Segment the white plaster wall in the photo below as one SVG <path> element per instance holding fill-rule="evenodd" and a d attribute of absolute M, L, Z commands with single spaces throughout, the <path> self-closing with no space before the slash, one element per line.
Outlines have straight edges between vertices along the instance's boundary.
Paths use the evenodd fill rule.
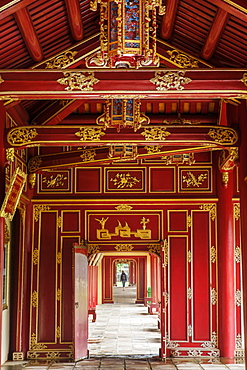
<path fill-rule="evenodd" d="M 10 332 L 9 328 L 10 322 L 9 308 L 2 311 L 2 338 L 1 357 L 1 365 L 2 365 L 8 360 L 9 348 Z"/>

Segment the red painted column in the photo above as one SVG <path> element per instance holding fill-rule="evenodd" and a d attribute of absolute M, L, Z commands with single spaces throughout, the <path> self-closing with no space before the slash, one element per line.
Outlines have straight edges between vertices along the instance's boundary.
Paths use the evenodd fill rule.
<path fill-rule="evenodd" d="M 6 115 L 5 108 L 4 109 L 3 101 L 0 101 L 0 207 L 2 204 L 4 199 L 5 193 L 5 159 L 4 138 L 5 119 Z M 3 276 L 3 263 L 4 243 L 4 225 L 5 223 L 4 218 L 0 217 L 0 276 Z M 2 333 L 2 296 L 3 292 L 2 287 L 2 282 L 0 285 L 0 313 L 1 311 L 0 320 L 0 333 Z M 0 359 L 1 359 L 2 337 L 0 334 Z"/>
<path fill-rule="evenodd" d="M 239 108 L 239 115 L 238 119 L 240 127 L 241 139 L 239 158 L 240 158 L 239 178 L 240 196 L 240 209 L 241 231 L 241 237 L 242 259 L 242 268 L 243 290 L 242 294 L 243 302 L 244 324 L 244 337 L 247 338 L 247 234 L 246 230 L 247 220 L 247 184 L 246 180 L 247 172 L 247 147 L 246 143 L 247 137 L 247 105 L 245 100 L 243 100 Z M 247 353 L 247 341 L 245 338 L 245 353 Z"/>
<path fill-rule="evenodd" d="M 223 186 L 221 174 L 218 169 L 217 183 L 218 197 L 219 198 L 218 205 L 217 219 L 218 241 L 218 310 L 219 329 L 218 338 L 218 343 L 220 351 L 220 355 L 223 357 L 234 357 L 235 343 L 235 303 L 234 280 L 234 226 L 233 205 L 232 201 L 233 193 L 233 173 L 229 171 L 229 181 L 227 186 Z"/>

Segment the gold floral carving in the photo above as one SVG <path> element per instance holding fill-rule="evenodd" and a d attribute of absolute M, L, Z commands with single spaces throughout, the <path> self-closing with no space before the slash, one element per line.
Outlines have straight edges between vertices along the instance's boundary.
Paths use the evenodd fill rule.
<path fill-rule="evenodd" d="M 50 351 L 46 352 L 46 358 L 49 360 L 54 360 L 60 358 L 60 352 L 56 351 Z"/>
<path fill-rule="evenodd" d="M 207 174 L 200 174 L 196 177 L 190 170 L 186 175 L 183 176 L 183 183 L 184 181 L 187 185 L 187 187 L 199 187 L 207 178 Z"/>
<path fill-rule="evenodd" d="M 179 67 L 184 68 L 198 68 L 198 61 L 195 59 L 174 49 L 175 50 L 168 50 L 167 53 L 169 54 L 170 58 L 169 58 L 172 62 L 176 63 Z"/>
<path fill-rule="evenodd" d="M 147 98 L 147 95 L 141 94 L 143 95 L 134 94 L 136 95 L 130 94 L 110 94 L 106 95 L 102 95 L 101 98 L 109 100 L 107 99 L 129 99 L 127 100 L 132 99 L 143 99 Z"/>
<path fill-rule="evenodd" d="M 67 180 L 67 177 L 61 174 L 58 174 L 54 177 L 52 174 L 49 178 L 45 177 L 47 176 L 43 177 L 42 182 L 47 184 L 47 188 L 51 187 L 52 188 L 56 187 L 60 187 L 64 186 L 64 180 Z"/>
<path fill-rule="evenodd" d="M 60 301 L 61 299 L 61 289 L 57 289 L 57 292 L 56 297 L 57 301 Z"/>
<path fill-rule="evenodd" d="M 94 149 L 88 149 L 84 151 L 80 156 L 80 157 L 84 163 L 85 162 L 93 161 L 96 155 L 96 150 Z"/>
<path fill-rule="evenodd" d="M 192 225 L 192 220 L 190 215 L 188 215 L 187 218 L 187 226 L 189 229 Z"/>
<path fill-rule="evenodd" d="M 160 256 L 161 247 L 160 244 L 150 244 L 149 246 L 148 244 L 147 250 L 148 248 L 149 253 L 153 253 L 159 256 Z"/>
<path fill-rule="evenodd" d="M 10 234 L 8 226 L 6 223 L 6 222 L 5 220 L 4 229 L 4 241 L 5 243 L 9 242 L 10 238 Z"/>
<path fill-rule="evenodd" d="M 38 156 L 34 156 L 36 157 L 31 158 L 28 163 L 28 168 L 29 172 L 33 172 L 37 171 L 40 167 L 41 163 L 42 165 L 42 159 Z"/>
<path fill-rule="evenodd" d="M 210 257 L 211 263 L 215 263 L 217 259 L 217 252 L 215 246 L 211 246 L 210 251 Z"/>
<path fill-rule="evenodd" d="M 245 86 L 247 86 L 247 73 L 245 73 L 244 72 L 243 77 L 240 81 L 244 83 Z"/>
<path fill-rule="evenodd" d="M 192 289 L 189 287 L 187 291 L 187 297 L 190 301 L 192 298 Z"/>
<path fill-rule="evenodd" d="M 58 56 L 49 60 L 50 61 L 46 62 L 46 69 L 60 69 L 64 68 L 74 61 L 74 56 L 78 53 L 75 51 L 69 51 L 71 50 L 65 52 L 65 53 Z"/>
<path fill-rule="evenodd" d="M 45 344 L 41 343 L 37 343 L 37 338 L 35 333 L 34 332 L 31 336 L 30 347 L 31 350 L 41 350 L 47 348 L 47 346 Z"/>
<path fill-rule="evenodd" d="M 14 162 L 15 155 L 14 150 L 14 148 L 10 148 L 6 149 L 6 159 L 7 161 Z"/>
<path fill-rule="evenodd" d="M 166 348 L 171 349 L 172 349 L 176 348 L 180 346 L 181 345 L 176 342 L 167 340 L 166 343 Z"/>
<path fill-rule="evenodd" d="M 145 145 L 144 150 L 145 148 L 148 154 L 157 153 L 161 152 L 163 146 L 155 145 L 153 146 L 146 146 Z"/>
<path fill-rule="evenodd" d="M 7 136 L 7 141 L 12 145 L 23 145 L 31 142 L 33 138 L 35 138 L 38 134 L 37 130 L 34 128 L 22 128 L 18 127 L 10 131 Z"/>
<path fill-rule="evenodd" d="M 235 220 L 236 220 L 238 221 L 240 217 L 240 204 L 238 203 L 234 203 L 234 216 Z"/>
<path fill-rule="evenodd" d="M 221 173 L 222 179 L 222 183 L 223 185 L 227 185 L 229 181 L 229 172 L 227 171 L 225 171 Z"/>
<path fill-rule="evenodd" d="M 59 338 L 61 337 L 61 329 L 59 325 L 56 330 L 56 337 Z"/>
<path fill-rule="evenodd" d="M 35 309 L 38 305 L 38 295 L 37 291 L 33 291 L 31 298 L 31 303 L 32 307 L 35 307 Z"/>
<path fill-rule="evenodd" d="M 217 128 L 215 129 L 210 129 L 208 133 L 209 136 L 216 142 L 223 144 L 234 144 L 238 140 L 238 136 L 236 132 L 234 130 L 230 129 L 221 128 Z"/>
<path fill-rule="evenodd" d="M 114 247 L 118 252 L 129 252 L 133 250 L 131 249 L 135 248 L 130 244 L 119 244 Z"/>
<path fill-rule="evenodd" d="M 36 247 L 33 251 L 32 257 L 32 261 L 34 265 L 37 265 L 39 262 L 39 251 Z"/>
<path fill-rule="evenodd" d="M 95 84 L 99 82 L 99 80 L 98 79 L 94 77 L 94 73 L 88 72 L 90 73 L 84 74 L 81 72 L 64 72 L 64 78 L 58 79 L 57 82 L 62 85 L 66 85 L 68 86 L 64 89 L 70 91 L 76 90 L 85 91 L 92 91 Z"/>
<path fill-rule="evenodd" d="M 235 263 L 240 263 L 241 261 L 241 248 L 238 246 L 235 247 L 234 255 L 235 259 Z"/>
<path fill-rule="evenodd" d="M 187 256 L 187 262 L 190 263 L 192 262 L 192 252 L 190 251 L 188 251 Z"/>
<path fill-rule="evenodd" d="M 4 81 L 1 75 L 0 76 L 0 84 L 4 82 Z"/>
<path fill-rule="evenodd" d="M 114 178 L 111 178 L 110 181 L 111 183 L 112 181 L 115 187 L 116 185 L 117 189 L 122 188 L 120 189 L 127 188 L 131 188 L 137 183 L 141 181 L 134 176 L 131 176 L 130 173 L 117 173 Z"/>
<path fill-rule="evenodd" d="M 32 188 L 34 188 L 36 183 L 36 179 L 37 177 L 36 173 L 32 173 L 28 175 L 28 181 Z"/>
<path fill-rule="evenodd" d="M 118 210 L 123 210 L 124 212 L 124 210 L 128 211 L 132 209 L 133 209 L 133 207 L 129 205 L 125 204 L 121 204 L 123 205 L 119 205 L 114 208 Z"/>
<path fill-rule="evenodd" d="M 34 220 L 36 223 L 39 219 L 41 212 L 47 211 L 51 208 L 49 206 L 45 205 L 34 205 Z"/>
<path fill-rule="evenodd" d="M 200 206 L 200 209 L 204 210 L 209 211 L 210 215 L 210 218 L 214 221 L 216 217 L 216 204 L 204 204 Z"/>
<path fill-rule="evenodd" d="M 187 331 L 188 335 L 188 337 L 192 337 L 192 325 L 190 325 L 192 324 L 188 325 Z"/>
<path fill-rule="evenodd" d="M 88 244 L 87 246 L 88 250 L 88 254 L 95 254 L 100 252 L 101 247 L 99 245 L 95 244 Z"/>
<path fill-rule="evenodd" d="M 57 264 L 61 264 L 62 260 L 62 254 L 63 253 L 59 252 L 57 254 Z"/>
<path fill-rule="evenodd" d="M 212 305 L 216 305 L 216 304 L 218 300 L 218 295 L 216 290 L 214 289 L 216 288 L 211 288 L 210 295 L 211 299 L 211 303 Z"/>
<path fill-rule="evenodd" d="M 238 334 L 236 337 L 236 348 L 238 349 L 242 349 L 243 347 L 242 339 L 241 334 Z"/>
<path fill-rule="evenodd" d="M 60 228 L 61 228 L 62 224 L 62 217 L 60 216 L 58 216 L 57 221 L 57 227 Z"/>
<path fill-rule="evenodd" d="M 168 292 L 164 292 L 163 294 L 165 303 L 165 306 L 167 306 L 169 302 L 169 293 Z"/>
<path fill-rule="evenodd" d="M 145 128 L 143 132 L 141 133 L 145 138 L 146 141 L 163 140 L 165 140 L 171 133 L 168 131 L 167 131 L 165 127 L 160 127 L 156 128 Z"/>
<path fill-rule="evenodd" d="M 190 78 L 184 76 L 186 72 L 182 71 L 174 72 L 156 71 L 155 73 L 155 77 L 149 81 L 156 85 L 156 89 L 159 90 L 171 90 L 169 89 L 183 90 L 184 88 L 183 84 L 187 84 L 192 81 Z"/>
<path fill-rule="evenodd" d="M 104 136 L 105 134 L 102 130 L 101 128 L 94 128 L 91 127 L 87 128 L 80 128 L 80 131 L 76 132 L 75 135 L 79 137 L 81 141 L 99 141 L 101 136 Z"/>
<path fill-rule="evenodd" d="M 167 240 L 164 241 L 164 247 L 163 245 L 162 250 L 164 253 L 164 266 L 167 266 L 168 265 L 169 257 L 169 248 Z"/>
<path fill-rule="evenodd" d="M 235 302 L 236 306 L 241 306 L 242 294 L 240 290 L 236 290 L 235 293 Z"/>

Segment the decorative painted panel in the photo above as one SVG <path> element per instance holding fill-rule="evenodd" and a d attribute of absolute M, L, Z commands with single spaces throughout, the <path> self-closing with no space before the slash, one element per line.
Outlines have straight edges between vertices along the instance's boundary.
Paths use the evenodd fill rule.
<path fill-rule="evenodd" d="M 145 168 L 141 169 L 128 167 L 125 167 L 125 169 L 105 168 L 105 192 L 132 192 L 130 193 L 137 192 L 145 192 Z"/>
<path fill-rule="evenodd" d="M 101 193 L 102 189 L 101 188 L 102 168 L 98 167 L 91 167 L 81 168 L 79 167 L 75 169 L 75 193 Z"/>
<path fill-rule="evenodd" d="M 193 167 L 184 168 L 179 168 L 179 192 L 191 192 L 195 193 L 196 192 L 211 193 L 212 191 L 212 182 L 211 167 L 203 167 L 199 169 L 196 169 L 193 165 Z"/>
<path fill-rule="evenodd" d="M 51 171 L 39 174 L 38 189 L 37 193 L 51 193 L 49 194 L 58 193 L 72 193 L 71 176 L 71 171 L 69 170 L 62 170 L 58 171 Z"/>
<path fill-rule="evenodd" d="M 160 167 L 150 167 L 149 170 L 149 191 L 150 193 L 155 192 L 165 192 L 172 193 L 176 192 L 176 172 L 174 167 L 162 167 L 158 166 Z"/>

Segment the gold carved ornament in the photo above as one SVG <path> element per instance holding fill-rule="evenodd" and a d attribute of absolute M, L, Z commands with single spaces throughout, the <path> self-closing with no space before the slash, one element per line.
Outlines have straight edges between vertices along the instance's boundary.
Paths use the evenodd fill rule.
<path fill-rule="evenodd" d="M 215 247 L 216 246 L 211 246 L 210 251 L 210 257 L 211 263 L 215 263 L 217 259 L 217 251 Z"/>
<path fill-rule="evenodd" d="M 57 218 L 57 227 L 60 228 L 61 228 L 62 224 L 62 218 L 63 217 L 59 216 Z"/>
<path fill-rule="evenodd" d="M 30 172 L 34 172 L 38 170 L 39 170 L 40 167 L 42 163 L 42 161 L 41 157 L 37 156 L 36 156 L 32 158 L 31 158 L 28 163 L 28 171 Z"/>
<path fill-rule="evenodd" d="M 96 156 L 96 150 L 94 149 L 88 149 L 84 151 L 83 152 L 80 156 L 80 157 L 82 160 L 82 162 L 87 162 L 94 161 L 94 160 Z"/>
<path fill-rule="evenodd" d="M 238 221 L 240 217 L 240 204 L 238 203 L 234 203 L 234 217 L 236 221 Z"/>
<path fill-rule="evenodd" d="M 111 183 L 112 181 L 115 187 L 116 185 L 117 189 L 129 188 L 132 188 L 135 184 L 140 182 L 142 180 L 137 179 L 135 176 L 131 176 L 130 173 L 117 173 L 115 177 L 110 179 Z"/>
<path fill-rule="evenodd" d="M 38 295 L 37 291 L 33 291 L 31 298 L 31 303 L 32 307 L 37 308 L 38 306 Z"/>
<path fill-rule="evenodd" d="M 210 211 L 209 212 L 211 220 L 213 220 L 214 221 L 216 217 L 216 204 L 203 204 L 205 205 L 201 205 L 200 208 L 202 210 Z"/>
<path fill-rule="evenodd" d="M 28 175 L 28 181 L 32 188 L 34 188 L 36 183 L 37 175 L 36 173 L 32 173 Z"/>
<path fill-rule="evenodd" d="M 61 174 L 58 174 L 54 177 L 52 174 L 49 178 L 45 177 L 47 176 L 43 177 L 42 182 L 46 184 L 48 189 L 50 187 L 52 188 L 56 187 L 60 187 L 64 186 L 64 180 L 67 180 L 67 177 Z"/>
<path fill-rule="evenodd" d="M 86 91 L 92 91 L 95 84 L 99 82 L 99 80 L 98 79 L 94 77 L 94 73 L 90 73 L 84 74 L 81 72 L 65 72 L 63 73 L 64 77 L 57 80 L 58 83 L 62 85 L 66 85 L 68 86 L 64 90 L 71 91 L 75 90 Z"/>
<path fill-rule="evenodd" d="M 7 138 L 8 143 L 15 146 L 16 145 L 24 145 L 30 143 L 38 134 L 37 130 L 34 128 L 22 128 L 18 127 L 13 129 L 8 133 Z"/>
<path fill-rule="evenodd" d="M 151 253 L 158 255 L 159 256 L 160 256 L 161 248 L 160 244 L 150 244 L 150 246 L 149 244 L 147 248 L 150 254 Z"/>
<path fill-rule="evenodd" d="M 162 151 L 163 146 L 157 145 L 153 145 L 155 146 L 146 146 L 145 145 L 144 150 L 145 148 L 148 154 L 158 153 Z"/>
<path fill-rule="evenodd" d="M 244 83 L 245 86 L 247 86 L 247 73 L 245 73 L 244 72 L 243 77 L 240 81 Z"/>
<path fill-rule="evenodd" d="M 4 81 L 1 75 L 0 76 L 0 84 L 4 82 Z"/>
<path fill-rule="evenodd" d="M 162 141 L 166 139 L 171 133 L 167 131 L 165 127 L 160 127 L 156 128 L 145 128 L 143 132 L 141 133 L 145 138 L 146 141 L 153 141 L 157 140 L 158 141 Z"/>
<path fill-rule="evenodd" d="M 102 130 L 101 128 L 95 128 L 89 127 L 91 128 L 80 128 L 80 130 L 74 134 L 79 137 L 80 137 L 80 140 L 83 141 L 99 141 L 101 136 L 104 136 L 105 134 Z"/>
<path fill-rule="evenodd" d="M 99 245 L 95 244 L 88 244 L 87 246 L 88 250 L 88 254 L 96 254 L 100 252 L 101 247 Z"/>
<path fill-rule="evenodd" d="M 119 252 L 131 252 L 133 249 L 134 248 L 133 245 L 129 244 L 117 244 L 114 248 Z"/>
<path fill-rule="evenodd" d="M 57 264 L 61 264 L 62 262 L 62 254 L 63 253 L 59 252 L 57 254 Z"/>
<path fill-rule="evenodd" d="M 207 174 L 200 174 L 196 177 L 190 170 L 186 175 L 183 176 L 183 182 L 185 182 L 188 188 L 189 187 L 198 187 L 203 184 L 203 183 L 207 178 Z"/>
<path fill-rule="evenodd" d="M 74 62 L 74 56 L 78 53 L 75 51 L 66 51 L 65 53 L 58 56 L 49 60 L 50 61 L 46 62 L 46 69 L 61 69 L 67 67 L 70 63 Z"/>
<path fill-rule="evenodd" d="M 169 246 L 167 241 L 165 238 L 164 243 L 164 247 L 163 245 L 162 250 L 164 253 L 164 260 L 163 267 L 166 267 L 168 265 L 169 259 Z"/>
<path fill-rule="evenodd" d="M 192 81 L 190 78 L 184 76 L 186 72 L 182 71 L 174 72 L 156 71 L 155 73 L 155 77 L 149 80 L 151 82 L 156 85 L 156 90 L 160 90 L 161 91 L 173 89 L 179 90 L 183 90 L 184 88 L 183 84 L 187 84 Z"/>
<path fill-rule="evenodd" d="M 30 345 L 30 350 L 41 350 L 47 348 L 47 346 L 45 344 L 41 343 L 37 343 L 37 337 L 35 333 L 34 332 L 31 336 Z"/>
<path fill-rule="evenodd" d="M 241 306 L 242 296 L 242 294 L 240 290 L 236 290 L 235 293 L 235 302 L 236 306 Z"/>
<path fill-rule="evenodd" d="M 215 129 L 210 129 L 208 133 L 209 136 L 216 142 L 222 144 L 234 144 L 238 140 L 238 136 L 236 132 L 234 130 L 230 129 L 221 128 L 217 128 Z"/>
<path fill-rule="evenodd" d="M 192 293 L 192 289 L 189 287 L 188 286 L 187 292 L 187 296 L 188 300 L 191 300 L 193 295 Z"/>
<path fill-rule="evenodd" d="M 201 347 L 206 348 L 217 348 L 218 346 L 218 336 L 216 332 L 213 332 L 211 336 L 211 341 L 207 341 L 202 343 L 201 346 Z"/>
<path fill-rule="evenodd" d="M 241 261 L 241 248 L 238 246 L 235 247 L 234 255 L 235 259 L 235 263 L 240 263 Z"/>
<path fill-rule="evenodd" d="M 12 162 L 14 162 L 15 157 L 14 148 L 9 148 L 7 149 L 6 150 L 6 160 Z"/>
<path fill-rule="evenodd" d="M 216 305 L 218 300 L 218 294 L 216 290 L 214 289 L 216 288 L 211 288 L 210 293 L 211 303 L 212 305 Z"/>
<path fill-rule="evenodd" d="M 121 204 L 123 205 L 119 205 L 115 207 L 115 209 L 123 211 L 126 211 L 124 210 L 128 211 L 132 209 L 133 209 L 133 207 L 129 205 L 125 204 Z"/>
<path fill-rule="evenodd" d="M 184 68 L 198 68 L 198 61 L 195 59 L 174 49 L 175 50 L 168 50 L 167 52 L 170 57 L 169 59 L 173 62 L 176 63 L 179 67 Z"/>
<path fill-rule="evenodd" d="M 60 301 L 61 299 L 61 293 L 62 295 L 61 289 L 57 289 L 57 292 L 56 297 L 57 301 Z"/>
<path fill-rule="evenodd" d="M 41 212 L 44 212 L 49 210 L 50 208 L 49 206 L 45 205 L 34 205 L 34 220 L 35 222 L 39 221 L 40 216 Z"/>
<path fill-rule="evenodd" d="M 192 252 L 189 250 L 187 254 L 187 262 L 190 263 L 192 262 Z"/>
<path fill-rule="evenodd" d="M 33 251 L 32 257 L 32 261 L 34 265 L 37 265 L 39 262 L 39 251 L 36 247 Z"/>

